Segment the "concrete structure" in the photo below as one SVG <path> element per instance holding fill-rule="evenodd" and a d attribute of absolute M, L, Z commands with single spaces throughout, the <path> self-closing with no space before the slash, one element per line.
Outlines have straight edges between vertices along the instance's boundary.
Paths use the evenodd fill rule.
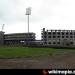
<path fill-rule="evenodd" d="M 0 31 L 0 45 L 6 44 L 7 45 L 11 45 L 20 44 L 34 46 L 38 46 L 42 47 L 40 46 L 44 47 L 42 46 L 56 47 L 75 47 L 75 30 L 45 30 L 45 28 L 43 28 L 42 33 L 41 32 L 42 36 L 41 40 L 35 40 L 35 33 L 16 33 L 8 34 L 4 34 L 4 32 Z"/>
<path fill-rule="evenodd" d="M 19 44 L 24 43 L 25 44 L 30 43 L 35 40 L 35 33 L 16 33 L 8 34 L 4 34 L 4 32 L 0 31 L 0 45 L 5 44 Z"/>
<path fill-rule="evenodd" d="M 4 32 L 0 31 L 0 45 L 3 45 L 4 43 Z"/>
<path fill-rule="evenodd" d="M 75 30 L 45 30 L 45 28 L 43 28 L 41 35 L 42 33 L 42 37 L 43 45 L 51 46 L 60 47 L 74 47 L 75 45 Z"/>

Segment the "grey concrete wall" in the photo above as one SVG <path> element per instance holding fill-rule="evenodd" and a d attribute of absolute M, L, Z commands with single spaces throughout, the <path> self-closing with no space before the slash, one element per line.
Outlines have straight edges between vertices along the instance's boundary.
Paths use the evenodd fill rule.
<path fill-rule="evenodd" d="M 75 46 L 75 30 L 45 30 L 45 27 L 42 32 L 42 38 L 45 46 L 46 45 L 52 45 L 55 46 L 53 45 L 58 46 Z"/>
<path fill-rule="evenodd" d="M 0 45 L 3 45 L 4 43 L 4 32 L 0 31 Z"/>

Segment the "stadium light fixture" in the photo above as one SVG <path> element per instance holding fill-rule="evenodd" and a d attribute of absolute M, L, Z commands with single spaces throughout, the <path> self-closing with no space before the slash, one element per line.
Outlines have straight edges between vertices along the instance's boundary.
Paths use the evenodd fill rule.
<path fill-rule="evenodd" d="M 28 34 L 29 32 L 29 15 L 31 15 L 31 7 L 27 7 L 29 8 L 26 8 L 26 14 L 28 17 Z"/>

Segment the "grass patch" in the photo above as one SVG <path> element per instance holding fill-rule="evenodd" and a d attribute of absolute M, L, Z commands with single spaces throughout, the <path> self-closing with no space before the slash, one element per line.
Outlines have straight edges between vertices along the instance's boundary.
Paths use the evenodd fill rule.
<path fill-rule="evenodd" d="M 60 49 L 56 48 L 37 48 L 23 47 L 0 47 L 0 58 L 9 57 L 25 57 L 30 56 L 28 57 L 33 56 L 47 55 L 49 55 L 53 54 L 51 55 L 56 54 L 62 54 L 66 52 L 66 53 L 69 52 L 75 52 L 75 49 L 66 49 L 58 48 Z"/>

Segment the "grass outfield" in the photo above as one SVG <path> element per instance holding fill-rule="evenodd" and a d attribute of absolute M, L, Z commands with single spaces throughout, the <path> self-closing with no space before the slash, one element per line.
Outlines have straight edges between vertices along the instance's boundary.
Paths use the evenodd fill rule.
<path fill-rule="evenodd" d="M 61 48 L 58 49 L 54 48 L 56 49 L 52 48 L 37 48 L 23 47 L 0 47 L 0 58 L 3 58 L 10 57 L 8 58 L 13 57 L 27 57 L 34 56 L 47 55 L 60 54 L 62 54 L 68 52 L 75 52 L 75 49 L 59 49 Z"/>

